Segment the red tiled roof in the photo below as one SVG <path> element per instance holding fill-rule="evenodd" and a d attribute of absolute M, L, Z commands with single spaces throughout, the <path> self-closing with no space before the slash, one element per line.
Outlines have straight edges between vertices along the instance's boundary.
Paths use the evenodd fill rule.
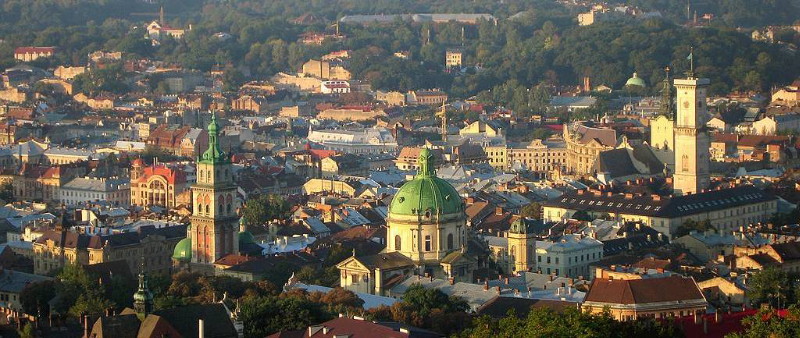
<path fill-rule="evenodd" d="M 54 53 L 56 49 L 55 47 L 37 47 L 30 46 L 26 47 L 19 47 L 15 49 L 14 53 L 16 54 L 37 53 Z"/>
<path fill-rule="evenodd" d="M 146 182 L 149 177 L 154 176 L 161 176 L 165 178 L 169 184 L 180 184 L 186 182 L 186 177 L 185 173 L 181 170 L 175 168 L 171 168 L 164 165 L 158 165 L 156 166 L 151 166 L 143 168 L 143 174 L 137 182 Z"/>
<path fill-rule="evenodd" d="M 584 126 L 580 126 L 577 132 L 582 135 L 580 142 L 585 144 L 589 142 L 593 139 L 596 139 L 600 144 L 611 147 L 616 146 L 616 131 L 612 129 L 608 129 L 592 128 Z"/>
<path fill-rule="evenodd" d="M 743 332 L 745 329 L 741 322 L 744 318 L 755 315 L 759 312 L 753 309 L 749 310 L 727 314 L 721 314 L 719 322 L 715 321 L 715 314 L 710 314 L 702 315 L 696 324 L 694 316 L 689 316 L 674 318 L 674 324 L 682 328 L 684 336 L 689 337 L 721 338 L 731 333 Z M 781 309 L 777 314 L 783 317 L 787 311 Z M 704 332 L 703 318 L 706 322 L 706 332 Z"/>
<path fill-rule="evenodd" d="M 308 151 L 310 155 L 316 159 L 320 159 L 319 160 L 336 155 L 338 153 L 334 150 L 310 149 L 308 150 Z"/>
<path fill-rule="evenodd" d="M 585 301 L 616 304 L 641 304 L 676 301 L 701 300 L 706 299 L 693 279 L 675 275 L 670 277 L 660 278 L 653 278 L 634 280 L 617 280 L 598 278 L 594 280 L 589 291 L 586 296 Z"/>

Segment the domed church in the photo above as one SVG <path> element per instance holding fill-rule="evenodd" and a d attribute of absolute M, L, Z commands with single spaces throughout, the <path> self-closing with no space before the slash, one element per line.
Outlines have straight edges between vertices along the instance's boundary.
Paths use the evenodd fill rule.
<path fill-rule="evenodd" d="M 423 148 L 418 155 L 418 172 L 414 179 L 405 183 L 394 196 L 390 204 L 386 220 L 387 228 L 386 247 L 381 254 L 370 256 L 353 256 L 336 265 L 341 272 L 341 286 L 353 291 L 381 294 L 406 277 L 415 274 L 426 275 L 444 279 L 451 278 L 456 281 L 472 282 L 474 272 L 478 267 L 478 258 L 467 249 L 469 239 L 466 222 L 465 206 L 460 196 L 451 184 L 435 175 L 433 154 L 429 149 Z"/>

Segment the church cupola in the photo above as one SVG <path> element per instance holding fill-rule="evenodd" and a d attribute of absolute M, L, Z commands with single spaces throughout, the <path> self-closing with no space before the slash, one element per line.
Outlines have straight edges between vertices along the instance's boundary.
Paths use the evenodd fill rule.
<path fill-rule="evenodd" d="M 137 291 L 134 295 L 134 309 L 141 320 L 144 318 L 153 311 L 153 295 L 148 286 L 148 281 L 146 273 L 144 271 L 144 262 L 143 262 L 138 276 L 139 282 L 139 286 Z"/>

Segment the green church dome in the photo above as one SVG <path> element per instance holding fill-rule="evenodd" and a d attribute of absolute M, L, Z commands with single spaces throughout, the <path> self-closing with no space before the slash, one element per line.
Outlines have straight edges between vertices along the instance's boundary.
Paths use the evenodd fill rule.
<path fill-rule="evenodd" d="M 625 85 L 626 87 L 629 86 L 633 86 L 646 87 L 646 85 L 645 81 L 641 78 L 639 78 L 637 73 L 633 73 L 633 76 L 629 79 L 627 81 Z"/>
<path fill-rule="evenodd" d="M 178 242 L 174 249 L 172 258 L 176 260 L 183 261 L 187 261 L 191 260 L 192 256 L 192 249 L 191 238 L 187 237 Z"/>
<path fill-rule="evenodd" d="M 417 216 L 426 214 L 437 215 L 464 213 L 463 203 L 458 193 L 451 184 L 444 180 L 436 177 L 433 164 L 433 154 L 426 148 L 422 148 L 419 154 L 418 161 L 419 169 L 415 178 L 403 184 L 390 203 L 389 212 L 390 216 L 395 215 Z"/>

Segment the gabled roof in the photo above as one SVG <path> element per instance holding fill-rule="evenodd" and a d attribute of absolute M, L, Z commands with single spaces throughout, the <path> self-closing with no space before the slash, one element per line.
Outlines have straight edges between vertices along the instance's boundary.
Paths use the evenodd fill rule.
<path fill-rule="evenodd" d="M 668 277 L 631 280 L 621 280 L 597 278 L 593 281 L 585 299 L 586 302 L 592 302 L 629 305 L 668 302 L 705 301 L 703 294 L 693 279 L 676 275 Z"/>
<path fill-rule="evenodd" d="M 381 253 L 374 255 L 358 257 L 352 257 L 357 261 L 366 267 L 371 270 L 378 268 L 382 270 L 388 270 L 400 268 L 408 266 L 414 266 L 414 262 L 407 257 L 397 252 L 392 252 L 390 253 Z M 340 265 L 348 260 L 346 260 L 339 264 Z"/>
<path fill-rule="evenodd" d="M 154 311 L 153 315 L 157 315 L 167 321 L 176 331 L 189 336 L 195 336 L 199 329 L 198 320 L 203 319 L 205 324 L 204 331 L 206 337 L 225 338 L 238 338 L 237 333 L 224 306 L 218 302 L 213 304 L 197 304 L 163 310 Z M 145 332 L 149 332 L 149 328 L 146 324 L 156 323 L 145 320 L 142 324 L 140 331 Z"/>

